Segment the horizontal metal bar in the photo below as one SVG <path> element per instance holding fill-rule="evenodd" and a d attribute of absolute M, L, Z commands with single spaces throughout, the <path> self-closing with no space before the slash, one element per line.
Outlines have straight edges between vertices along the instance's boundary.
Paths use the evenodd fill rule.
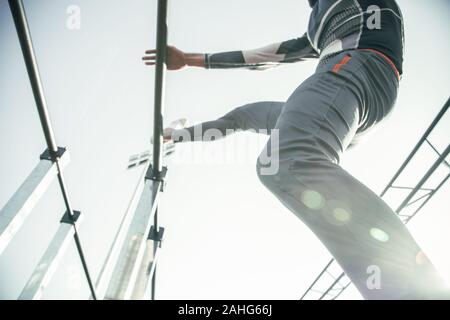
<path fill-rule="evenodd" d="M 25 220 L 49 186 L 58 173 L 57 166 L 55 163 L 47 160 L 41 160 L 13 195 L 0 212 L 0 254 L 1 254 L 18 231 Z M 69 153 L 66 151 L 59 161 L 61 168 L 67 165 L 70 159 Z"/>
<path fill-rule="evenodd" d="M 39 299 L 42 295 L 45 288 L 48 284 L 55 272 L 61 258 L 65 252 L 75 232 L 73 225 L 66 223 L 61 223 L 57 231 L 33 272 L 19 297 L 20 300 L 32 300 Z M 77 220 L 77 225 L 81 222 L 81 218 Z"/>
<path fill-rule="evenodd" d="M 415 188 L 413 187 L 397 186 L 392 186 L 389 188 L 393 189 L 408 190 L 412 190 Z M 435 189 L 427 188 L 421 188 L 418 190 L 425 191 L 432 191 Z"/>
<path fill-rule="evenodd" d="M 146 180 L 135 214 L 128 230 L 112 275 L 110 284 L 105 295 L 105 299 L 115 299 L 122 300 L 131 298 L 141 264 L 143 259 L 148 235 L 157 206 L 162 182 L 154 180 Z"/>
<path fill-rule="evenodd" d="M 411 206 L 416 203 L 422 200 L 427 197 L 429 197 L 432 193 L 433 192 L 429 192 L 412 201 L 407 203 L 404 208 L 410 207 Z"/>
<path fill-rule="evenodd" d="M 146 166 L 140 175 L 139 182 L 134 192 L 125 214 L 122 220 L 115 238 L 99 275 L 96 285 L 97 299 L 104 299 L 108 286 L 112 276 L 114 266 L 116 266 L 119 256 L 120 251 L 124 243 L 126 236 L 128 230 L 134 214 L 136 211 L 137 206 L 145 184 L 145 179 L 144 179 L 148 166 Z"/>

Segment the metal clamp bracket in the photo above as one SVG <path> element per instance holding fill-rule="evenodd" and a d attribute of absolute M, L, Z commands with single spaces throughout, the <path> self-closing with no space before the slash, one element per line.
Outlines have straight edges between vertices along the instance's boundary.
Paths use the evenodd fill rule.
<path fill-rule="evenodd" d="M 79 211 L 75 211 L 74 209 L 72 217 L 70 216 L 68 211 L 66 211 L 62 218 L 61 217 L 60 223 L 64 223 L 74 225 L 75 223 L 79 218 L 81 214 L 81 212 Z"/>
<path fill-rule="evenodd" d="M 159 246 L 160 246 L 163 239 L 164 229 L 163 227 L 159 227 L 159 229 L 157 232 L 155 227 L 154 229 L 154 226 L 151 226 L 149 233 L 148 239 L 157 242 L 159 242 Z"/>
<path fill-rule="evenodd" d="M 145 176 L 145 180 L 149 180 L 162 182 L 161 183 L 161 191 L 163 191 L 166 183 L 166 181 L 165 179 L 167 175 L 167 170 L 169 169 L 165 166 L 163 167 L 161 172 L 157 172 L 156 169 L 155 171 L 152 165 L 150 165 Z"/>
<path fill-rule="evenodd" d="M 66 149 L 67 148 L 59 147 L 58 148 L 57 152 L 52 152 L 48 149 L 47 149 L 40 155 L 40 159 L 42 160 L 46 160 L 53 161 L 58 158 L 61 158 L 64 153 L 65 153 Z"/>

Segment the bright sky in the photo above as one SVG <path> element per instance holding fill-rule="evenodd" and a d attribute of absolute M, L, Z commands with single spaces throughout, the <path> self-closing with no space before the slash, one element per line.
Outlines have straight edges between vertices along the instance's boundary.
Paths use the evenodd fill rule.
<path fill-rule="evenodd" d="M 138 179 L 141 170 L 125 170 L 129 156 L 148 149 L 152 122 L 154 71 L 143 66 L 140 59 L 144 51 L 155 46 L 156 1 L 132 0 L 126 2 L 119 0 L 50 0 L 24 1 L 58 145 L 68 147 L 72 158 L 65 174 L 74 208 L 83 212 L 85 218 L 80 231 L 89 265 L 96 278 Z M 174 158 L 170 167 L 168 186 L 163 195 L 161 207 L 161 223 L 166 229 L 163 252 L 158 269 L 158 299 L 298 299 L 330 257 L 326 250 L 305 226 L 276 200 L 258 181 L 254 164 L 267 137 L 239 134 L 220 142 L 181 146 L 176 151 L 189 157 L 194 152 L 204 154 L 203 162 L 187 163 Z M 343 162 L 344 167 L 375 191 L 380 192 L 406 157 L 448 97 L 449 73 L 448 17 L 450 6 L 447 0 L 398 0 L 405 16 L 406 38 L 405 72 L 395 112 L 366 143 L 349 152 Z M 304 0 L 255 0 L 238 1 L 179 0 L 170 2 L 169 43 L 189 52 L 210 52 L 257 47 L 299 36 L 305 32 L 310 9 Z M 185 116 L 193 123 L 215 118 L 244 103 L 266 100 L 284 101 L 296 87 L 314 71 L 315 61 L 276 68 L 265 72 L 189 69 L 167 74 L 166 122 Z M 0 145 L 3 151 L 0 161 L 0 208 L 4 205 L 35 165 L 45 145 L 20 49 L 6 0 L 0 0 Z M 0 258 L 0 298 L 16 298 L 50 240 L 64 210 L 57 185 L 53 184 L 17 236 Z M 450 282 L 450 256 L 448 252 L 450 216 L 449 189 L 448 183 L 409 226 L 412 233 L 446 280 Z M 72 244 L 44 297 L 73 299 L 86 298 L 88 293 L 75 249 Z M 225 147 L 240 144 L 239 150 L 248 151 L 242 162 L 222 163 L 220 156 Z M 68 5 L 81 7 L 81 30 L 69 30 L 66 26 Z M 442 147 L 450 134 L 450 126 L 442 128 L 435 144 Z M 360 298 L 355 290 L 348 290 L 342 298 Z"/>

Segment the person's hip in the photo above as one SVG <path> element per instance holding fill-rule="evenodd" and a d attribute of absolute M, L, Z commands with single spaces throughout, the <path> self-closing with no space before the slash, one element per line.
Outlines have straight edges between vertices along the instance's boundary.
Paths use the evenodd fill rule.
<path fill-rule="evenodd" d="M 386 118 L 391 113 L 397 97 L 399 85 L 399 77 L 389 62 L 388 58 L 372 50 L 359 49 L 355 50 L 347 50 L 335 55 L 320 62 L 316 70 L 316 77 L 324 73 L 333 75 L 333 81 L 330 81 L 330 86 L 347 87 L 357 98 L 360 102 L 360 120 L 358 132 L 362 132 L 367 130 Z"/>

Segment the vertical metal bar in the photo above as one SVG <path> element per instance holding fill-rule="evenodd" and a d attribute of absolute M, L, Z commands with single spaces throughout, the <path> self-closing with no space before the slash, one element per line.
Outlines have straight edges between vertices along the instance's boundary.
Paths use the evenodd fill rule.
<path fill-rule="evenodd" d="M 157 261 L 155 255 L 157 252 L 157 248 L 160 242 L 155 240 L 154 239 L 153 246 L 153 255 L 154 253 L 153 262 L 153 272 L 151 275 L 151 300 L 155 300 L 156 279 L 157 265 Z M 157 207 L 154 218 L 154 224 L 155 232 L 158 232 L 158 223 L 157 219 L 158 209 Z"/>
<path fill-rule="evenodd" d="M 39 115 L 41 124 L 52 160 L 56 164 L 58 172 L 58 179 L 66 208 L 69 218 L 74 222 L 74 212 L 70 203 L 64 179 L 59 162 L 58 149 L 49 116 L 43 88 L 35 55 L 30 32 L 22 0 L 8 0 L 10 8 L 17 32 L 28 74 Z M 74 233 L 74 238 L 92 296 L 96 299 L 95 289 L 88 270 L 81 244 L 75 224 L 73 223 Z"/>
<path fill-rule="evenodd" d="M 9 5 L 11 10 L 24 58 L 33 93 L 40 119 L 41 124 L 47 145 L 51 153 L 55 155 L 58 150 L 48 112 L 47 105 L 41 81 L 38 67 L 34 51 L 31 37 L 22 1 L 20 0 L 9 0 Z"/>
<path fill-rule="evenodd" d="M 412 159 L 431 133 L 442 118 L 448 110 L 450 106 L 450 98 L 449 98 L 446 103 L 427 130 L 417 144 L 406 160 L 404 162 L 400 168 L 393 177 L 381 194 L 380 197 L 383 197 L 385 194 L 397 179 Z"/>
<path fill-rule="evenodd" d="M 94 300 L 98 300 L 97 299 L 95 288 L 92 280 L 90 274 L 87 264 L 87 263 L 82 247 L 81 242 L 78 231 L 75 225 L 76 224 L 73 225 L 74 231 L 74 239 L 77 249 L 83 268 L 89 288 L 91 295 Z"/>
<path fill-rule="evenodd" d="M 166 65 L 167 43 L 167 34 L 168 30 L 167 19 L 168 0 L 158 0 L 157 27 L 157 33 L 156 46 L 157 54 L 155 76 L 155 97 L 154 104 L 153 157 L 153 166 L 154 178 L 158 180 L 161 179 L 162 171 L 162 149 L 163 115 L 165 92 L 165 79 Z M 156 270 L 156 264 L 152 277 L 152 282 L 151 299 L 155 300 Z M 154 218 L 154 225 L 155 232 L 159 232 L 158 219 L 158 211 L 156 207 Z M 155 240 L 154 245 L 154 254 L 157 252 L 156 247 L 159 242 Z"/>
<path fill-rule="evenodd" d="M 167 47 L 167 0 L 158 0 L 157 32 L 156 47 L 157 53 L 155 75 L 155 86 L 154 109 L 154 122 L 153 135 L 154 139 L 153 144 L 153 169 L 155 174 L 155 178 L 159 178 L 162 171 L 162 152 L 163 110 L 164 104 L 166 61 Z"/>
<path fill-rule="evenodd" d="M 157 272 L 156 267 L 157 267 L 155 264 L 154 269 L 152 277 L 152 285 L 151 300 L 155 300 L 155 294 L 156 278 L 156 270 Z"/>

